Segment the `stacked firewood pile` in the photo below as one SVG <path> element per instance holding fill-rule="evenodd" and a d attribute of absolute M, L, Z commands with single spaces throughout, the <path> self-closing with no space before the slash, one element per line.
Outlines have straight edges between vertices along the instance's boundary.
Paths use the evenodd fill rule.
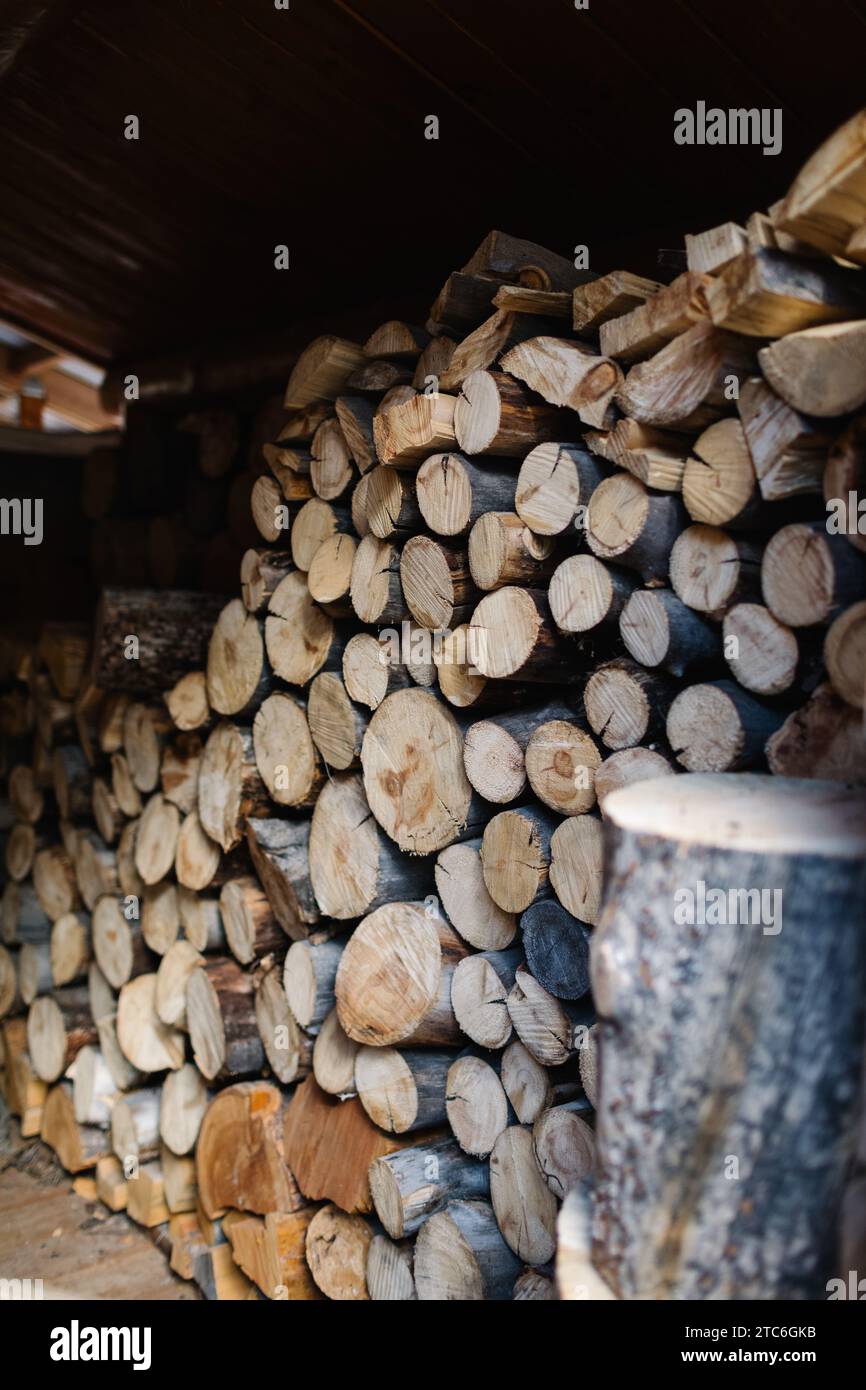
<path fill-rule="evenodd" d="M 540 247 L 494 231 L 440 290 L 424 329 L 390 321 L 362 344 L 322 336 L 298 357 L 250 504 L 259 541 L 242 556 L 239 597 L 107 588 L 90 648 L 82 632 L 47 628 L 36 651 L 17 652 L 2 714 L 12 743 L 0 975 L 5 1096 L 28 1133 L 41 1132 L 73 1173 L 94 1168 L 100 1197 L 170 1237 L 172 1267 L 214 1297 L 401 1299 L 553 1298 L 558 1206 L 595 1169 L 598 1033 L 590 987 L 590 942 L 601 912 L 605 801 L 618 787 L 677 774 L 744 770 L 866 784 L 866 519 L 857 527 L 866 474 L 866 256 L 866 143 L 857 124 L 827 142 L 772 211 L 689 238 L 681 275 L 663 285 L 618 270 L 596 278 Z"/>

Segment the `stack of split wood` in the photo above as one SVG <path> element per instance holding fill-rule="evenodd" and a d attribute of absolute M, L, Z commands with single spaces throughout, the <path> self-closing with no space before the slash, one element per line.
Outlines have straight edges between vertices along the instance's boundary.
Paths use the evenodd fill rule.
<path fill-rule="evenodd" d="M 494 231 L 440 290 L 424 328 L 389 321 L 363 344 L 322 336 L 300 354 L 250 502 L 259 538 L 240 563 L 240 596 L 219 603 L 107 593 L 90 679 L 77 695 L 32 659 L 23 704 L 37 713 L 33 760 L 12 769 L 2 985 L 7 1096 L 74 1171 L 95 1164 L 101 1192 L 147 1225 L 170 1220 L 173 1267 L 216 1298 L 552 1299 L 558 1206 L 595 1169 L 598 1036 L 590 984 L 590 943 L 601 912 L 605 804 L 612 791 L 647 779 L 745 770 L 866 784 L 866 543 L 855 502 L 866 481 L 866 213 L 866 123 L 861 117 L 822 148 L 771 212 L 689 238 L 681 275 L 664 285 L 617 270 L 595 277 L 540 247 Z M 139 661 L 124 647 L 141 634 Z"/>

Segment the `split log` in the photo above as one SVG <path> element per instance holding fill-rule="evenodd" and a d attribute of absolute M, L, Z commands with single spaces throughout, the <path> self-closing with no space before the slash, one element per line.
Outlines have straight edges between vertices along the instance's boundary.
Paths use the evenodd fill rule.
<path fill-rule="evenodd" d="M 862 735 L 862 717 L 857 710 L 836 695 L 829 684 L 820 685 L 804 706 L 790 715 L 767 743 L 766 754 L 770 771 L 781 776 L 804 776 L 842 781 L 861 785 L 866 784 L 866 752 Z"/>
<path fill-rule="evenodd" d="M 288 1004 L 299 1026 L 309 1033 L 317 1034 L 335 1005 L 334 987 L 338 965 L 345 946 L 345 939 L 323 936 L 295 942 L 290 947 L 285 959 L 282 980 Z"/>
<path fill-rule="evenodd" d="M 338 419 L 333 417 L 323 421 L 318 428 L 311 444 L 311 460 L 310 478 L 316 495 L 327 501 L 335 500 L 343 494 L 354 476 L 349 448 Z"/>
<path fill-rule="evenodd" d="M 510 348 L 544 331 L 549 325 L 541 315 L 533 315 L 532 310 L 520 313 L 496 306 L 492 315 L 465 337 L 454 350 L 439 382 L 440 389 L 451 391 L 458 389 L 472 371 L 492 367 L 498 358 Z"/>
<path fill-rule="evenodd" d="M 243 839 L 246 818 L 266 814 L 270 806 L 270 799 L 256 765 L 251 731 L 223 721 L 216 728 L 208 739 L 200 765 L 198 814 L 203 830 L 227 853 Z"/>
<path fill-rule="evenodd" d="M 179 1070 L 168 1074 L 163 1083 L 160 1096 L 160 1138 L 170 1151 L 180 1156 L 193 1152 L 208 1103 L 208 1093 L 204 1080 L 196 1067 L 190 1063 L 186 1063 Z"/>
<path fill-rule="evenodd" d="M 566 290 L 557 291 L 540 288 L 536 289 L 522 284 L 511 285 L 505 283 L 497 291 L 492 303 L 498 308 L 505 309 L 511 312 L 548 318 L 552 317 L 568 319 L 572 318 L 572 294 Z"/>
<path fill-rule="evenodd" d="M 350 701 L 342 678 L 334 672 L 322 672 L 314 678 L 310 686 L 306 713 L 312 740 L 327 767 L 343 772 L 359 765 L 362 742 L 369 721 L 363 712 Z"/>
<path fill-rule="evenodd" d="M 255 1014 L 259 1035 L 271 1070 L 280 1082 L 287 1086 L 309 1072 L 312 1056 L 312 1039 L 302 1032 L 292 1014 L 280 981 L 279 968 L 265 970 L 255 981 Z"/>
<path fill-rule="evenodd" d="M 761 555 L 761 547 L 713 526 L 696 525 L 687 527 L 677 538 L 670 556 L 670 580 L 676 595 L 690 608 L 716 618 L 732 605 L 758 596 Z"/>
<path fill-rule="evenodd" d="M 580 921 L 594 925 L 598 920 L 602 896 L 602 824 L 598 816 L 569 816 L 550 836 L 550 885 L 564 908 Z"/>
<path fill-rule="evenodd" d="M 435 336 L 446 332 L 461 335 L 477 326 L 489 315 L 496 286 L 486 275 L 456 272 L 449 276 L 433 304 L 425 328 Z"/>
<path fill-rule="evenodd" d="M 556 1301 L 558 1297 L 556 1286 L 553 1280 L 536 1271 L 526 1269 L 515 1282 L 512 1294 L 512 1301 Z"/>
<path fill-rule="evenodd" d="M 591 552 L 604 561 L 614 560 L 630 569 L 636 570 L 648 585 L 666 581 L 672 547 L 685 524 L 685 510 L 677 495 L 650 493 L 641 482 L 630 474 L 622 472 L 604 480 L 594 492 L 588 503 L 586 536 Z"/>
<path fill-rule="evenodd" d="M 196 1065 L 207 1080 L 240 1078 L 260 1072 L 264 1063 L 264 1053 L 256 1022 L 252 977 L 241 969 L 237 962 L 228 958 L 217 958 L 210 960 L 192 973 L 187 986 L 187 1021 Z"/>
<path fill-rule="evenodd" d="M 70 1173 L 80 1173 L 94 1168 L 99 1160 L 107 1156 L 108 1148 L 104 1131 L 96 1126 L 79 1125 L 75 1118 L 71 1082 L 62 1082 L 50 1090 L 46 1097 L 42 1116 L 40 1136 L 47 1145 L 54 1150 L 63 1167 Z"/>
<path fill-rule="evenodd" d="M 824 784 L 745 777 L 695 776 L 624 791 L 611 804 L 605 918 L 593 946 L 593 986 L 604 1027 L 598 1158 L 592 1226 L 594 1264 L 616 1294 L 627 1297 L 822 1298 L 836 1257 L 832 1232 L 848 1165 L 862 1047 L 862 1003 L 866 958 L 860 935 L 831 929 L 815 940 L 814 903 L 818 883 L 826 922 L 832 925 L 850 920 L 866 889 L 863 824 L 855 794 Z M 728 886 L 739 893 L 765 882 L 784 895 L 784 930 L 768 933 L 737 909 L 738 920 L 720 930 L 672 909 L 684 885 L 700 881 Z M 808 1159 L 808 1181 L 786 1187 L 786 1201 L 768 1208 L 760 1197 L 794 1143 Z M 659 989 L 679 991 L 687 980 L 691 1006 L 681 1018 L 659 1004 Z M 737 1183 L 730 1183 L 726 1155 L 753 1154 Z M 673 1194 L 683 1213 L 674 1233 L 670 1220 L 655 1221 Z M 802 1010 L 791 1007 L 792 993 L 809 1003 L 809 1029 L 803 1032 Z M 724 1097 L 724 1108 L 706 1105 L 709 1094 Z M 636 932 L 636 903 L 647 925 Z"/>
<path fill-rule="evenodd" d="M 748 529 L 760 523 L 760 503 L 755 470 L 742 424 L 731 416 L 705 429 L 692 446 L 695 456 L 687 460 L 682 482 L 683 500 L 692 520 L 709 525 Z"/>
<path fill-rule="evenodd" d="M 745 229 L 738 224 L 730 221 L 697 234 L 685 234 L 685 245 L 688 269 L 713 274 L 720 271 L 746 248 L 748 241 Z"/>
<path fill-rule="evenodd" d="M 541 591 L 506 586 L 484 597 L 474 611 L 470 624 L 470 641 L 474 664 L 482 675 L 496 679 L 553 682 L 576 680 L 575 649 L 560 637 L 550 619 L 546 595 Z"/>
<path fill-rule="evenodd" d="M 141 974 L 122 986 L 118 999 L 116 1025 L 118 1042 L 124 1055 L 133 1066 L 143 1073 L 180 1069 L 184 1060 L 184 1035 L 178 1030 L 163 1023 L 156 1012 L 156 973 Z"/>
<path fill-rule="evenodd" d="M 580 1079 L 586 1096 L 593 1108 L 597 1109 L 600 1079 L 599 1057 L 600 1053 L 600 1024 L 593 1024 L 585 1034 L 579 1055 L 579 1065 Z"/>
<path fill-rule="evenodd" d="M 517 920 L 514 914 L 503 911 L 491 898 L 484 882 L 480 853 L 481 839 L 452 844 L 438 854 L 435 870 L 436 887 L 449 920 L 465 941 L 482 951 L 500 951 L 509 946 L 516 934 Z"/>
<path fill-rule="evenodd" d="M 594 775 L 602 760 L 594 737 L 571 720 L 556 719 L 546 722 L 535 729 L 526 745 L 525 754 L 526 776 L 532 791 L 543 805 L 563 815 L 577 815 L 588 811 L 595 803 Z"/>
<path fill-rule="evenodd" d="M 774 616 L 766 607 L 756 603 L 738 603 L 725 613 L 722 630 L 726 659 L 733 675 L 744 688 L 758 695 L 773 697 L 790 689 L 794 683 L 800 662 L 800 651 L 795 633 Z"/>
<path fill-rule="evenodd" d="M 493 455 L 509 457 L 522 457 L 537 445 L 549 441 L 567 439 L 575 435 L 575 418 L 558 407 L 539 401 L 532 391 L 505 373 L 480 370 L 469 374 L 464 381 L 453 414 L 454 435 L 461 451 L 471 455 Z M 426 452 L 431 453 L 448 446 L 454 439 L 430 446 Z"/>
<path fill-rule="evenodd" d="M 514 505 L 516 484 L 514 474 L 505 470 L 483 468 L 458 453 L 433 453 L 421 466 L 415 479 L 419 524 L 426 523 L 430 530 L 441 536 L 460 537 L 467 535 L 476 521 L 488 511 L 510 511 Z M 388 508 L 388 514 L 399 516 L 392 504 Z M 397 479 L 405 485 L 405 478 L 398 474 Z"/>
<path fill-rule="evenodd" d="M 547 1109 L 535 1122 L 532 1133 L 532 1147 L 537 1166 L 553 1196 L 561 1202 L 573 1187 L 590 1176 L 595 1164 L 596 1145 L 594 1132 L 585 1117 L 587 1106 L 586 1100 L 576 1100 Z"/>
<path fill-rule="evenodd" d="M 202 740 L 196 733 L 179 735 L 164 751 L 160 774 L 160 783 L 164 797 L 185 815 L 196 809 L 199 770 L 202 748 Z"/>
<path fill-rule="evenodd" d="M 738 409 L 762 498 L 768 502 L 798 495 L 820 492 L 827 451 L 833 439 L 829 430 L 800 415 L 782 400 L 761 377 L 751 377 L 740 386 Z"/>
<path fill-rule="evenodd" d="M 262 621 L 246 609 L 240 599 L 232 599 L 218 616 L 208 647 L 207 668 L 207 693 L 210 706 L 219 714 L 235 716 L 242 722 L 248 720 L 259 707 L 273 685 L 273 677 L 265 655 Z"/>
<path fill-rule="evenodd" d="M 27 1047 L 34 1070 L 40 1079 L 49 1083 L 56 1082 L 73 1061 L 82 1047 L 93 1045 L 98 1037 L 90 1009 L 87 989 L 80 986 L 70 986 L 36 998 L 30 1008 L 27 1021 Z"/>
<path fill-rule="evenodd" d="M 305 685 L 330 661 L 339 662 L 342 652 L 335 640 L 334 621 L 319 608 L 310 594 L 304 573 L 299 570 L 286 575 L 271 597 L 265 627 L 265 638 L 268 657 L 275 674 L 290 684 Z"/>
<path fill-rule="evenodd" d="M 301 939 L 318 920 L 319 912 L 313 889 L 309 856 L 310 826 L 308 822 L 249 817 L 247 821 L 247 842 L 254 867 L 276 918 L 286 935 L 292 939 Z"/>
<path fill-rule="evenodd" d="M 803 414 L 826 418 L 849 414 L 866 403 L 866 388 L 863 368 L 866 361 L 866 320 L 860 319 L 848 323 L 823 325 L 781 338 L 761 349 L 758 355 L 761 370 L 772 388 L 792 408 Z"/>
<path fill-rule="evenodd" d="M 509 1123 L 509 1105 L 501 1082 L 493 1065 L 475 1055 L 467 1054 L 454 1060 L 449 1070 L 446 1085 L 446 1110 L 451 1129 L 462 1151 L 473 1157 L 486 1158 Z"/>
<path fill-rule="evenodd" d="M 557 902 L 545 901 L 534 904 L 522 915 L 520 924 L 527 966 L 535 979 L 551 994 L 560 999 L 581 999 L 589 989 L 589 934 L 583 924 L 573 917 Z"/>
<path fill-rule="evenodd" d="M 773 220 L 784 232 L 831 255 L 844 256 L 850 238 L 866 221 L 866 207 L 864 161 L 864 115 L 860 110 L 824 141 L 800 170 Z"/>
<path fill-rule="evenodd" d="M 27 940 L 44 940 L 50 937 L 52 921 L 40 902 L 33 886 L 29 883 L 18 884 L 13 882 L 6 885 L 3 895 L 0 922 L 2 926 L 2 940 L 8 944 L 20 944 Z"/>
<path fill-rule="evenodd" d="M 13 827 L 6 842 L 5 855 L 5 865 L 8 877 L 20 884 L 30 875 L 37 847 L 37 837 L 33 826 L 24 822 L 17 822 Z M 40 843 L 40 848 L 45 848 L 44 843 Z"/>
<path fill-rule="evenodd" d="M 628 271 L 613 271 L 586 284 L 576 287 L 573 292 L 573 327 L 575 331 L 590 334 L 599 330 L 602 324 L 611 319 L 628 313 L 664 287 L 660 283 L 635 275 Z"/>
<path fill-rule="evenodd" d="M 157 971 L 155 1002 L 156 1011 L 162 1022 L 185 1031 L 187 1030 L 186 1008 L 186 994 L 189 978 L 194 970 L 205 964 L 205 958 L 188 940 L 182 939 L 175 942 L 164 952 Z"/>
<path fill-rule="evenodd" d="M 464 772 L 462 734 L 450 710 L 425 690 L 415 689 L 398 691 L 387 697 L 372 715 L 361 751 L 364 787 L 369 807 L 379 824 L 404 852 L 428 855 L 457 839 L 468 826 L 473 814 L 472 789 Z M 436 746 L 436 759 L 422 757 L 419 748 Z"/>
<path fill-rule="evenodd" d="M 96 1174 L 97 1194 L 100 1201 L 112 1212 L 125 1211 L 127 1204 L 127 1184 L 122 1167 L 116 1157 L 112 1154 L 96 1160 Z"/>
<path fill-rule="evenodd" d="M 98 831 L 106 844 L 112 844 L 117 840 L 125 820 L 125 816 L 112 789 L 104 778 L 97 777 L 93 779 L 92 796 L 92 812 Z"/>
<path fill-rule="evenodd" d="M 563 634 L 578 634 L 590 631 L 603 624 L 614 625 L 638 583 L 635 576 L 589 554 L 572 555 L 562 561 L 553 572 L 548 592 L 548 602 L 557 629 Z"/>
<path fill-rule="evenodd" d="M 723 413 L 728 402 L 726 393 L 732 377 L 742 380 L 754 374 L 755 354 L 749 340 L 701 322 L 674 339 L 651 358 L 632 367 L 617 395 L 617 402 L 624 414 L 641 423 L 685 431 L 705 428 Z"/>
<path fill-rule="evenodd" d="M 88 994 L 92 1016 L 96 1025 L 100 1051 L 119 1090 L 125 1091 L 139 1084 L 142 1078 L 139 1072 L 124 1055 L 118 1042 L 116 1025 L 117 997 L 96 962 L 93 961 L 88 972 Z"/>
<path fill-rule="evenodd" d="M 519 967 L 516 973 L 515 983 L 508 997 L 508 1009 L 514 1029 L 520 1040 L 532 1055 L 545 1066 L 554 1067 L 566 1063 L 576 1050 L 575 1030 L 578 1026 L 593 1021 L 591 1006 L 585 1003 L 578 1004 L 557 999 L 544 988 L 525 967 Z"/>
<path fill-rule="evenodd" d="M 512 1030 L 507 1011 L 507 996 L 514 983 L 515 969 L 523 962 L 523 952 L 519 946 L 510 949 L 467 955 L 455 968 L 451 984 L 451 1001 L 455 1017 L 463 1033 L 479 1046 L 489 1049 L 500 1049 L 508 1043 Z"/>
<path fill-rule="evenodd" d="M 313 1073 L 318 1086 L 326 1094 L 345 1100 L 354 1096 L 354 1063 L 360 1045 L 346 1035 L 340 1024 L 335 1007 L 326 1017 L 315 1040 L 313 1051 Z"/>
<path fill-rule="evenodd" d="M 160 694 L 188 672 L 202 668 L 213 625 L 224 602 L 216 595 L 191 591 L 105 588 L 101 593 L 96 612 L 90 682 L 97 687 L 118 692 Z M 137 657 L 127 659 L 130 637 L 137 639 Z"/>
<path fill-rule="evenodd" d="M 4 1018 L 11 1014 L 19 1012 L 23 1001 L 19 992 L 17 957 L 4 946 L 0 946 L 0 1019 Z"/>
<path fill-rule="evenodd" d="M 148 801 L 139 821 L 135 847 L 135 866 L 145 886 L 157 884 L 169 873 L 174 863 L 180 826 L 180 813 L 177 807 L 169 802 L 159 793 L 155 793 Z"/>
<path fill-rule="evenodd" d="M 310 1223 L 306 1235 L 306 1258 L 311 1274 L 317 1285 L 328 1298 L 338 1301 L 356 1301 L 369 1299 L 366 1282 L 367 1255 L 373 1232 L 362 1216 L 348 1214 L 329 1204 L 321 1208 Z"/>
<path fill-rule="evenodd" d="M 373 429 L 376 452 L 381 464 L 401 467 L 414 468 L 430 454 L 455 446 L 456 411 L 457 397 L 438 392 L 432 395 L 420 394 L 375 415 Z"/>
<path fill-rule="evenodd" d="M 518 283 L 528 288 L 548 290 L 570 290 L 595 278 L 591 272 L 577 269 L 572 261 L 535 243 L 518 238 L 497 229 L 488 233 L 462 269 L 463 273 L 491 277 L 495 280 Z"/>
<path fill-rule="evenodd" d="M 711 670 L 719 665 L 721 656 L 718 630 L 668 589 L 639 589 L 634 592 L 621 612 L 619 622 L 620 635 L 630 655 L 640 664 L 649 668 L 661 667 L 676 677 Z"/>
<path fill-rule="evenodd" d="M 607 749 L 617 750 L 650 741 L 663 733 L 667 710 L 677 690 L 673 683 L 626 658 L 619 658 L 596 668 L 587 682 L 584 693 L 584 706 L 590 727 Z"/>
<path fill-rule="evenodd" d="M 122 1163 L 127 1177 L 134 1176 L 134 1166 L 156 1157 L 159 1152 L 160 1087 L 145 1087 L 117 1097 L 111 1109 L 111 1148 Z"/>
<path fill-rule="evenodd" d="M 340 1101 L 323 1093 L 313 1077 L 307 1077 L 295 1090 L 285 1115 L 284 1134 L 285 1157 L 301 1191 L 312 1201 L 331 1201 L 348 1213 L 368 1212 L 372 1205 L 368 1172 L 374 1160 L 400 1149 L 406 1141 L 382 1133 L 370 1121 L 357 1098 Z"/>
<path fill-rule="evenodd" d="M 492 899 L 507 912 L 522 913 L 536 899 L 546 895 L 550 854 L 550 838 L 558 823 L 558 818 L 538 804 L 500 812 L 488 823 L 482 838 L 481 857 L 485 883 Z"/>
<path fill-rule="evenodd" d="M 680 334 L 687 332 L 692 325 L 708 318 L 708 293 L 713 283 L 708 275 L 689 269 L 623 316 L 608 320 L 599 327 L 600 350 L 605 356 L 630 364 L 651 356 Z"/>
<path fill-rule="evenodd" d="M 453 1059 L 453 1052 L 427 1049 L 408 1050 L 377 1046 L 362 1046 L 355 1057 L 355 1084 L 358 1096 L 369 1118 L 380 1128 L 388 1132 L 401 1134 L 443 1125 L 446 1118 L 447 1074 Z"/>
<path fill-rule="evenodd" d="M 413 903 L 391 903 L 367 915 L 353 932 L 342 955 L 335 982 L 338 1018 L 347 1035 L 359 1042 L 374 1045 L 434 1046 L 455 1044 L 461 1036 L 450 1001 L 451 980 L 456 963 L 467 953 L 467 948 L 442 918 Z"/>
<path fill-rule="evenodd" d="M 267 1298 L 282 1301 L 308 1301 L 321 1297 L 307 1265 L 305 1252 L 307 1231 L 315 1214 L 312 1208 L 291 1213 L 269 1213 L 263 1218 L 237 1212 L 229 1212 L 223 1222 L 223 1229 L 231 1246 L 233 1258 L 237 1264 Z"/>
<path fill-rule="evenodd" d="M 365 362 L 348 377 L 345 384 L 347 389 L 353 392 L 362 391 L 372 393 L 378 397 L 395 389 L 404 389 L 412 379 L 412 372 L 410 367 L 403 363 L 394 362 L 383 359 L 373 359 Z"/>
<path fill-rule="evenodd" d="M 511 1252 L 500 1232 L 492 1208 L 483 1201 L 451 1201 L 445 1209 L 430 1218 L 419 1233 L 415 1254 L 415 1278 L 419 1301 L 454 1300 L 469 1301 L 510 1299 L 512 1287 L 522 1264 Z"/>
<path fill-rule="evenodd" d="M 264 1215 L 270 1212 L 289 1213 L 298 1211 L 305 1205 L 287 1163 L 283 1138 L 283 1126 L 286 1100 L 277 1087 L 261 1079 L 232 1085 L 222 1090 L 210 1101 L 201 1124 L 196 1151 L 196 1167 L 199 1197 L 203 1213 L 212 1220 L 230 1210 L 247 1211 Z"/>
<path fill-rule="evenodd" d="M 377 1215 L 390 1236 L 396 1241 L 419 1230 L 430 1217 L 454 1200 L 483 1198 L 489 1195 L 489 1166 L 464 1155 L 453 1138 L 449 1138 L 430 1143 L 416 1145 L 377 1159 L 370 1166 L 370 1188 Z"/>
<path fill-rule="evenodd" d="M 366 360 L 363 349 L 350 341 L 331 335 L 325 335 L 315 339 L 299 356 L 290 376 L 283 402 L 285 409 L 300 410 L 322 400 L 334 400 L 342 391 L 348 377 Z"/>
<path fill-rule="evenodd" d="M 676 492 L 681 490 L 688 452 L 687 440 L 682 435 L 641 424 L 634 420 L 623 418 L 618 421 L 614 427 L 603 433 L 591 433 L 586 436 L 586 443 L 593 453 L 633 475 L 647 486 L 662 491 Z"/>
<path fill-rule="evenodd" d="M 552 405 L 566 407 L 576 412 L 583 423 L 591 427 L 603 428 L 609 416 L 614 394 L 623 385 L 623 374 L 617 363 L 602 349 L 603 355 L 597 355 L 584 344 L 550 336 L 532 337 L 511 348 L 501 359 L 501 369 L 521 381 Z"/>
<path fill-rule="evenodd" d="M 598 808 L 604 818 L 606 800 L 613 791 L 636 782 L 674 774 L 675 770 L 664 755 L 653 749 L 638 747 L 614 752 L 603 762 L 596 775 L 595 783 Z"/>
<path fill-rule="evenodd" d="M 490 1182 L 491 1202 L 499 1229 L 507 1244 L 523 1263 L 531 1265 L 545 1265 L 555 1254 L 556 1198 L 546 1183 L 535 1157 L 532 1135 L 520 1125 L 508 1127 L 498 1138 L 490 1157 Z"/>
<path fill-rule="evenodd" d="M 807 256 L 796 256 L 773 247 L 760 247 L 745 251 L 717 277 L 707 295 L 710 315 L 717 326 L 760 338 L 777 338 L 819 325 L 862 317 L 866 306 L 863 288 L 856 270 Z"/>
<path fill-rule="evenodd" d="M 772 536 L 764 551 L 761 568 L 761 583 L 764 602 L 777 619 L 795 628 L 833 621 L 840 611 L 862 597 L 866 589 L 866 562 L 840 535 L 829 534 L 821 522 L 787 525 Z"/>
<path fill-rule="evenodd" d="M 377 462 L 373 432 L 373 406 L 362 396 L 342 395 L 335 400 L 336 415 L 351 457 L 362 475 L 366 474 Z"/>

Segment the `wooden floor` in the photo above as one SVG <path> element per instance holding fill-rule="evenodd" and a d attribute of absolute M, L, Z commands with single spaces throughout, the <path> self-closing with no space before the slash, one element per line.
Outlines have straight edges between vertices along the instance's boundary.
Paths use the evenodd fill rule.
<path fill-rule="evenodd" d="M 199 1296 L 196 1287 L 173 1276 L 164 1255 L 156 1248 L 147 1234 L 122 1214 L 109 1214 L 102 1204 L 85 1201 L 72 1190 L 70 1177 L 56 1185 L 46 1185 L 45 1179 L 10 1166 L 0 1173 L 0 1279 L 43 1279 L 43 1298 L 57 1300 L 196 1300 Z"/>

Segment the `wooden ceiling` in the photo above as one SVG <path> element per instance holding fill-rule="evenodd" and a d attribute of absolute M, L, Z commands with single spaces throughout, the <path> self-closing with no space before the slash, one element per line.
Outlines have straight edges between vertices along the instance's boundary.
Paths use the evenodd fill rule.
<path fill-rule="evenodd" d="M 333 322 L 360 305 L 385 310 L 397 299 L 425 307 L 448 272 L 463 263 L 493 225 L 567 253 L 577 243 L 589 245 L 592 268 L 602 271 L 620 263 L 652 273 L 656 247 L 681 245 L 681 235 L 775 202 L 809 151 L 861 103 L 866 0 L 595 0 L 582 12 L 569 0 L 292 0 L 286 11 L 264 0 L 0 0 L 0 315 L 102 363 L 235 341 L 251 333 L 295 334 L 303 321 Z M 783 107 L 785 147 L 775 159 L 751 148 L 681 148 L 673 142 L 673 111 L 703 99 L 710 105 Z M 290 270 L 274 269 L 274 246 L 290 247 Z M 139 116 L 140 140 L 124 139 L 124 117 Z M 439 141 L 424 139 L 425 116 L 440 120 Z"/>

